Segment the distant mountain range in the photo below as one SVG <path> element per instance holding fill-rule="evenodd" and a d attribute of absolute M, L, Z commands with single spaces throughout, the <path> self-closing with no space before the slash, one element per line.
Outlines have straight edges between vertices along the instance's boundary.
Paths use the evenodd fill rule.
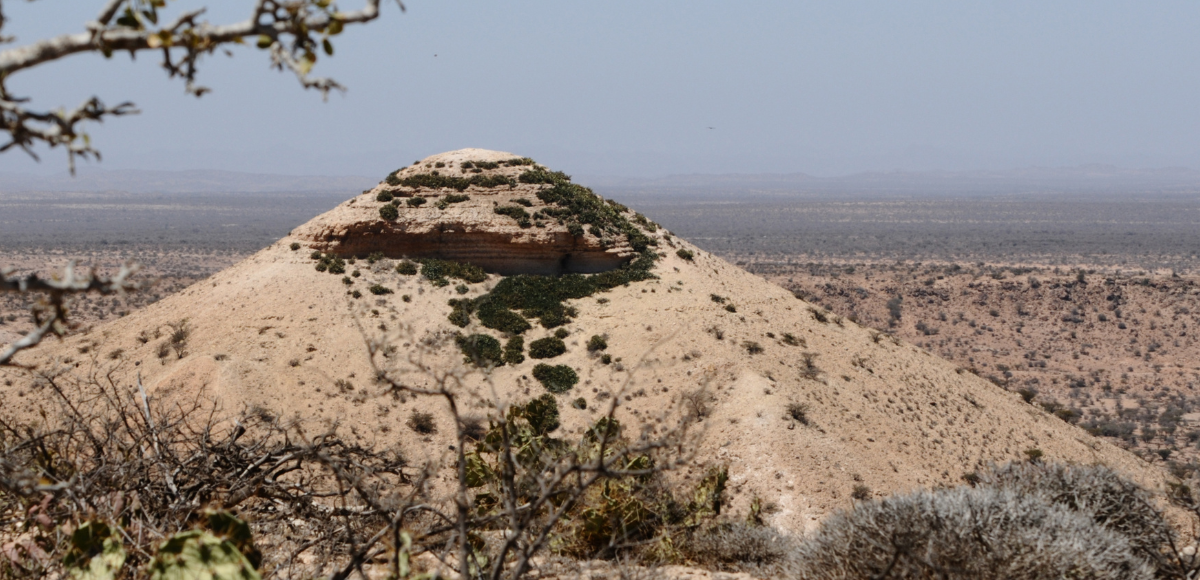
<path fill-rule="evenodd" d="M 0 193 L 40 192 L 119 192 L 141 194 L 234 193 L 329 193 L 338 192 L 357 193 L 378 183 L 379 177 L 351 176 L 307 176 L 264 174 L 211 170 L 164 171 L 144 170 L 100 170 L 82 167 L 76 177 L 68 174 L 46 175 L 0 173 Z"/>
<path fill-rule="evenodd" d="M 599 189 L 637 193 L 704 195 L 734 190 L 750 193 L 773 194 L 849 194 L 878 195 L 989 195 L 1001 194 L 1092 193 L 1115 194 L 1123 193 L 1170 194 L 1200 193 L 1200 171 L 1188 168 L 1126 169 L 1108 165 L 1085 165 L 1076 167 L 1058 168 L 1035 167 L 1007 170 L 870 172 L 836 177 L 818 177 L 803 173 L 771 174 L 674 175 L 660 178 L 645 179 L 595 176 L 576 179 Z"/>
<path fill-rule="evenodd" d="M 1061 168 L 1036 167 L 1007 170 L 870 172 L 836 177 L 819 177 L 803 173 L 765 174 L 693 174 L 646 178 L 633 178 L 614 176 L 575 176 L 575 181 L 618 195 L 640 195 L 706 197 L 734 192 L 753 195 L 795 195 L 940 196 L 1071 193 L 1076 194 L 1200 194 L 1200 171 L 1188 168 L 1128 169 L 1107 165 L 1085 165 Z M 138 194 L 235 193 L 355 193 L 374 186 L 379 180 L 379 176 L 306 176 L 250 173 L 213 170 L 161 171 L 147 170 L 101 170 L 82 167 L 77 176 L 0 173 L 0 193 L 43 192 L 120 192 Z"/>

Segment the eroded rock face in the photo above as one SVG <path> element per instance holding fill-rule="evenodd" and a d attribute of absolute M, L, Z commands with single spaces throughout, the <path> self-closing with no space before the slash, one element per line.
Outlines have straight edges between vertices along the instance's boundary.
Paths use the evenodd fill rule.
<path fill-rule="evenodd" d="M 465 149 L 434 155 L 394 173 L 376 187 L 344 203 L 292 232 L 314 249 L 343 256 L 364 255 L 379 252 L 390 258 L 433 258 L 471 263 L 498 274 L 529 274 L 594 273 L 615 269 L 637 255 L 624 234 L 581 224 L 559 206 L 542 201 L 537 194 L 554 186 L 547 183 L 522 183 L 521 176 L 528 171 L 549 171 L 513 154 L 479 149 Z M 395 207 L 395 219 L 380 213 L 385 206 Z"/>

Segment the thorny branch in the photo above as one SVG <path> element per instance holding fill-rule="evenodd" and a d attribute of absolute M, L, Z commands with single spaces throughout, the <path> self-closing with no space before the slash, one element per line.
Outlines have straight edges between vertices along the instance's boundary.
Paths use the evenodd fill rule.
<path fill-rule="evenodd" d="M 14 536 L 0 537 L 0 568 L 30 576 L 53 577 L 69 544 L 69 527 L 84 518 L 121 523 L 133 571 L 145 564 L 163 539 L 192 526 L 197 515 L 207 509 L 232 510 L 248 515 L 257 532 L 289 537 L 280 550 L 264 551 L 264 562 L 277 574 L 300 565 L 299 555 L 314 549 L 326 557 L 339 554 L 345 542 L 360 543 L 399 513 L 412 513 L 429 474 L 409 468 L 398 451 L 359 445 L 340 438 L 335 427 L 309 435 L 301 425 L 284 422 L 262 409 L 251 409 L 230 420 L 219 418 L 216 407 L 202 392 L 194 401 L 168 404 L 146 395 L 143 389 L 130 389 L 117 378 L 123 369 L 113 368 L 83 376 L 40 372 L 35 378 L 55 410 L 41 424 L 0 416 L 0 529 L 35 538 L 37 550 L 6 542 Z"/>
<path fill-rule="evenodd" d="M 66 298 L 71 295 L 95 292 L 104 295 L 119 294 L 140 289 L 142 285 L 129 279 L 140 269 L 136 263 L 125 263 L 115 276 L 107 277 L 100 276 L 93 270 L 83 276 L 76 272 L 74 261 L 67 265 L 60 278 L 44 279 L 34 274 L 22 277 L 13 275 L 12 268 L 0 268 L 0 292 L 40 292 L 47 298 L 33 312 L 35 328 L 0 352 L 0 366 L 16 366 L 11 360 L 18 352 L 36 346 L 49 334 L 61 336 L 67 332 L 67 313 Z"/>
<path fill-rule="evenodd" d="M 204 8 L 184 12 L 172 21 L 159 26 L 159 10 L 166 6 L 166 0 L 108 0 L 96 19 L 85 24 L 86 31 L 58 36 L 0 52 L 0 129 L 8 133 L 10 141 L 0 146 L 0 153 L 17 147 L 37 159 L 33 146 L 39 143 L 66 149 L 72 174 L 76 157 L 100 159 L 100 155 L 80 127 L 83 122 L 138 113 L 130 101 L 111 107 L 94 96 L 72 110 L 39 111 L 26 108 L 29 99 L 12 95 L 6 83 L 15 73 L 76 54 L 100 53 L 109 58 L 114 52 L 127 51 L 132 59 L 140 50 L 161 52 L 161 64 L 169 76 L 185 79 L 187 92 L 199 97 L 210 90 L 195 83 L 200 58 L 221 49 L 230 54 L 227 47 L 252 41 L 270 55 L 271 68 L 292 71 L 304 88 L 319 90 L 325 98 L 331 90 L 345 90 L 334 79 L 309 76 L 319 51 L 333 55 L 332 37 L 342 32 L 345 25 L 367 23 L 379 17 L 380 0 L 364 0 L 363 8 L 343 13 L 329 0 L 255 0 L 250 17 L 241 22 L 219 25 L 203 20 Z M 0 43 L 13 40 L 2 35 L 7 23 L 0 4 Z"/>

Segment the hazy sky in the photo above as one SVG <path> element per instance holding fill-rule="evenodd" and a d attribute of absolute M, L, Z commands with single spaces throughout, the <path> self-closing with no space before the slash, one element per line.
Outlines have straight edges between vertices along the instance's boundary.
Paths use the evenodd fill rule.
<path fill-rule="evenodd" d="M 649 176 L 677 173 L 796 172 L 831 175 L 871 170 L 977 169 L 1109 163 L 1127 167 L 1200 166 L 1200 2 L 1010 1 L 713 2 L 709 1 L 407 0 L 407 14 L 387 3 L 382 19 L 342 34 L 333 59 L 322 59 L 315 72 L 335 77 L 350 88 L 323 104 L 318 93 L 301 91 L 292 76 L 268 70 L 265 54 L 250 47 L 206 60 L 200 81 L 215 91 L 199 100 L 184 94 L 182 82 L 167 79 L 152 55 L 69 58 L 11 78 L 9 88 L 45 107 L 76 104 L 93 93 L 110 103 L 134 99 L 144 113 L 90 128 L 108 169 L 220 169 L 277 173 L 380 175 L 428 154 L 470 146 L 513 151 L 575 174 Z M 97 12 L 100 1 L 6 2 L 7 32 L 21 43 L 56 33 L 77 31 Z M 46 151 L 39 166 L 16 151 L 0 155 L 0 171 L 63 172 L 64 155 Z M 250 1 L 224 0 L 208 14 L 215 23 L 245 18 Z M 170 14 L 203 3 L 175 0 Z"/>

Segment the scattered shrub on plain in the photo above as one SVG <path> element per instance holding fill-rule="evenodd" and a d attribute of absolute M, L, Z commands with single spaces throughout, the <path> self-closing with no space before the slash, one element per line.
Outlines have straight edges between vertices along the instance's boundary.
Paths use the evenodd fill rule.
<path fill-rule="evenodd" d="M 403 260 L 397 264 L 395 271 L 399 274 L 404 275 L 414 275 L 418 273 L 418 268 L 416 263 L 408 260 Z"/>
<path fill-rule="evenodd" d="M 694 253 L 688 250 L 680 248 L 682 249 L 677 250 L 676 255 L 681 258 L 687 261 L 694 261 Z"/>
<path fill-rule="evenodd" d="M 392 294 L 393 290 L 379 284 L 375 284 L 368 288 L 369 292 L 374 295 L 381 295 Z"/>

